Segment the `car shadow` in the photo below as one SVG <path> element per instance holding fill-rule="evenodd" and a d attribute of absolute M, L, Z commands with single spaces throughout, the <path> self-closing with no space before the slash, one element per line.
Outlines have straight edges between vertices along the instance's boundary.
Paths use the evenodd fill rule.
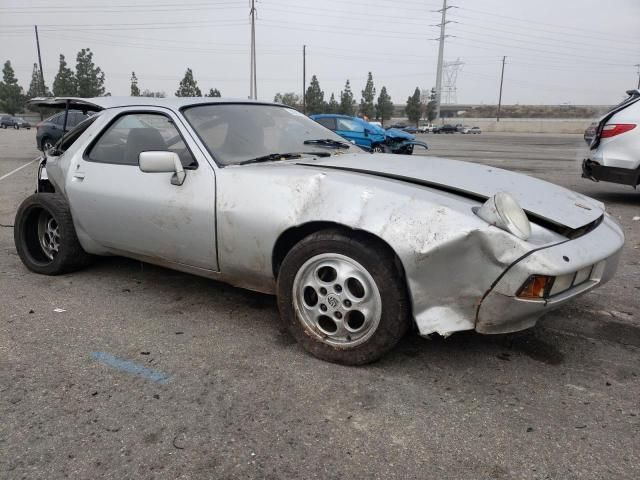
<path fill-rule="evenodd" d="M 252 336 L 257 334 L 274 348 L 295 349 L 295 355 L 307 355 L 279 320 L 275 296 L 245 290 L 220 282 L 120 257 L 103 257 L 81 275 L 99 275 L 103 284 L 116 283 L 123 294 L 135 293 L 136 286 L 152 296 L 144 301 L 156 303 L 156 295 L 169 305 L 164 310 L 168 315 L 189 313 L 192 317 L 180 317 L 189 322 L 195 318 L 210 317 L 212 312 L 230 310 L 234 327 Z M 426 338 L 419 336 L 416 330 L 411 330 L 394 349 L 373 365 L 377 368 L 394 370 L 401 369 L 411 370 L 421 365 L 439 365 L 456 370 L 451 364 L 459 363 L 461 368 L 479 366 L 488 361 L 518 364 L 525 359 L 552 367 L 560 365 L 565 362 L 565 353 L 557 346 L 562 343 L 563 334 L 538 326 L 522 332 L 500 335 L 484 335 L 471 331 L 459 332 L 446 338 L 436 334 Z M 242 308 L 250 310 L 237 315 L 233 313 Z M 125 281 L 130 286 L 121 288 Z"/>

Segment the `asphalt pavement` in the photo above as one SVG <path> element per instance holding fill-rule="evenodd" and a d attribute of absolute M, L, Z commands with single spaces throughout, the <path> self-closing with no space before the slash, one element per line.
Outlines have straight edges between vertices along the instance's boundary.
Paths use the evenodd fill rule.
<path fill-rule="evenodd" d="M 526 173 L 576 190 L 603 201 L 623 226 L 627 239 L 618 275 L 609 284 L 546 316 L 535 328 L 516 334 L 491 336 L 469 333 L 423 339 L 411 333 L 394 351 L 375 364 L 355 369 L 322 362 L 305 353 L 280 326 L 274 298 L 123 258 L 105 258 L 83 271 L 55 278 L 28 273 L 16 254 L 11 226 L 17 205 L 33 191 L 36 168 L 35 131 L 1 130 L 0 135 L 0 343 L 0 479 L 112 478 L 161 479 L 263 478 L 278 479 L 640 479 L 640 220 L 640 193 L 622 186 L 581 180 L 579 168 L 585 145 L 579 135 L 488 134 L 476 135 L 420 135 L 432 148 L 425 153 L 487 164 Z"/>

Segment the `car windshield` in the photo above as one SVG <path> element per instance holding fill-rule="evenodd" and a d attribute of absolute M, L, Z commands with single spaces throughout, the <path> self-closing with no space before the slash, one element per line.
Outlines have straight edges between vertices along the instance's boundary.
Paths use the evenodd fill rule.
<path fill-rule="evenodd" d="M 234 165 L 273 155 L 273 160 L 281 159 L 276 154 L 309 153 L 307 154 L 363 153 L 362 150 L 294 109 L 271 105 L 247 104 L 210 104 L 191 107 L 184 110 L 184 115 L 217 162 L 222 165 Z"/>

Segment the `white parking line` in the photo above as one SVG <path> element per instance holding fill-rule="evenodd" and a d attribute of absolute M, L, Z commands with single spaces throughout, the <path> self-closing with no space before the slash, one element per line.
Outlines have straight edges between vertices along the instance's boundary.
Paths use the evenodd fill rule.
<path fill-rule="evenodd" d="M 24 168 L 30 165 L 36 161 L 41 157 L 37 157 L 31 161 L 19 167 L 4 175 L 0 177 L 0 181 L 19 171 Z"/>

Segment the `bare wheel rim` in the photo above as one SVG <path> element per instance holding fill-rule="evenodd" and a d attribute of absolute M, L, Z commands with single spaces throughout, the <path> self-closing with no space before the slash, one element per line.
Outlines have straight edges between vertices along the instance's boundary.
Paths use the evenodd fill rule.
<path fill-rule="evenodd" d="M 379 290 L 372 276 L 360 263 L 344 255 L 332 253 L 327 253 L 313 256 L 303 264 L 295 276 L 293 284 L 293 295 L 294 307 L 298 318 L 310 333 L 319 340 L 329 345 L 345 348 L 354 347 L 367 341 L 375 332 L 379 325 L 382 312 L 382 302 Z"/>
<path fill-rule="evenodd" d="M 374 146 L 373 149 L 372 149 L 374 153 L 383 153 L 384 150 L 382 146 L 378 145 Z"/>
<path fill-rule="evenodd" d="M 59 252 L 60 244 L 60 235 L 59 226 L 51 214 L 47 210 L 42 210 L 38 217 L 38 239 L 43 252 L 52 261 Z"/>
<path fill-rule="evenodd" d="M 43 142 L 43 149 L 46 151 L 52 148 L 53 146 L 52 142 L 48 139 Z"/>

